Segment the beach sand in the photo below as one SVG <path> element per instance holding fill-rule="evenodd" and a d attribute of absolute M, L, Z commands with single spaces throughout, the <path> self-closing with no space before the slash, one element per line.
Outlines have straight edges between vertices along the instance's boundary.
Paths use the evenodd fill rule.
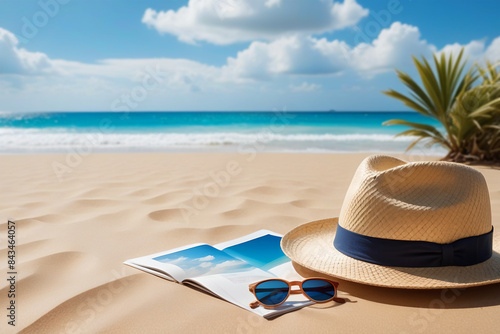
<path fill-rule="evenodd" d="M 298 333 L 364 332 L 397 333 L 467 332 L 486 333 L 497 332 L 500 325 L 500 284 L 460 290 L 415 291 L 379 288 L 340 281 L 340 296 L 349 298 L 349 303 L 308 307 L 268 321 L 229 303 L 190 288 L 159 278 L 121 264 L 124 260 L 198 242 L 213 244 L 242 236 L 263 228 L 284 234 L 297 225 L 314 220 L 338 215 L 346 191 L 357 166 L 367 154 L 303 154 L 143 153 L 115 154 L 66 155 L 0 155 L 0 214 L 1 266 L 3 274 L 0 293 L 1 317 L 0 332 L 51 333 Z M 16 269 L 18 273 L 16 291 L 16 328 L 7 325 L 8 286 L 7 277 L 7 218 L 16 222 Z M 490 190 L 494 228 L 500 228 L 500 170 L 476 166 L 486 178 Z M 408 157 L 409 161 L 423 157 Z"/>

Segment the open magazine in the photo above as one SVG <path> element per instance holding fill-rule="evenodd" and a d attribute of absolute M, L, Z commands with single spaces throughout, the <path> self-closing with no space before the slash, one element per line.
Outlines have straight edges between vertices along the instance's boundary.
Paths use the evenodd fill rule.
<path fill-rule="evenodd" d="M 127 265 L 175 282 L 196 287 L 261 316 L 267 319 L 271 319 L 284 313 L 298 309 L 313 303 L 301 295 L 291 295 L 287 301 L 275 309 L 266 309 L 261 306 L 255 309 L 250 309 L 249 304 L 255 300 L 255 296 L 248 289 L 249 284 L 262 280 L 276 277 L 288 280 L 299 280 L 303 279 L 295 272 L 290 260 L 282 251 L 280 245 L 282 235 L 266 230 L 261 230 L 249 235 L 212 246 L 205 244 L 193 244 L 163 252 L 124 261 Z"/>

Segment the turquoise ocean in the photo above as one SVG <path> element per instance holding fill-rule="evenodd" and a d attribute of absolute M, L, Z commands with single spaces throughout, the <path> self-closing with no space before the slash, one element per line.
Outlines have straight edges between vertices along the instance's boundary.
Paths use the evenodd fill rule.
<path fill-rule="evenodd" d="M 307 153 L 338 152 L 371 152 L 404 153 L 405 149 L 412 141 L 413 137 L 394 137 L 407 128 L 400 126 L 382 126 L 383 121 L 396 118 L 439 126 L 436 121 L 413 112 L 295 112 L 275 111 L 270 112 L 74 112 L 19 113 L 9 112 L 0 113 L 0 153 L 62 153 L 74 151 L 89 152 L 134 152 L 138 151 L 161 152 L 200 152 L 204 151 L 233 152 L 249 150 L 267 152 L 302 152 Z M 418 148 L 412 152 L 416 154 L 443 155 L 445 151 L 437 146 L 432 148 Z"/>

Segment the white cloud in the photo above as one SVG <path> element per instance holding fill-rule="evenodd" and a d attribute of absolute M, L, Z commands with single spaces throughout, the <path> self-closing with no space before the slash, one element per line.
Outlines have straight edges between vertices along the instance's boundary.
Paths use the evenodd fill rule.
<path fill-rule="evenodd" d="M 500 59 L 500 37 L 496 38 L 485 51 L 485 41 L 474 40 L 464 46 L 457 43 L 447 45 L 440 50 L 422 38 L 418 27 L 413 26 L 399 22 L 395 22 L 389 27 L 382 30 L 377 38 L 370 43 L 361 43 L 355 46 L 351 46 L 340 40 L 334 40 L 330 41 L 325 38 L 320 39 L 308 36 L 296 36 L 283 37 L 270 42 L 255 41 L 245 50 L 238 52 L 237 56 L 228 58 L 227 64 L 224 68 L 227 77 L 233 76 L 240 79 L 244 78 L 261 80 L 282 75 L 329 75 L 349 71 L 353 71 L 365 78 L 371 78 L 380 73 L 391 71 L 396 68 L 405 70 L 412 66 L 412 55 L 418 57 L 430 57 L 434 52 L 457 53 L 463 46 L 465 55 L 472 61 L 477 61 L 485 58 L 494 61 Z"/>
<path fill-rule="evenodd" d="M 44 54 L 20 49 L 15 35 L 0 27 L 0 109 L 29 110 L 66 110 L 77 105 L 78 109 L 101 110 L 157 110 L 173 110 L 196 109 L 203 105 L 205 109 L 225 108 L 229 105 L 239 105 L 249 110 L 256 103 L 255 94 L 261 94 L 268 97 L 259 99 L 259 108 L 280 104 L 283 98 L 282 92 L 319 92 L 313 96 L 319 96 L 328 90 L 315 83 L 317 75 L 333 75 L 342 76 L 343 84 L 360 87 L 365 93 L 369 86 L 363 83 L 363 78 L 373 78 L 379 74 L 396 68 L 406 71 L 413 69 L 410 55 L 427 56 L 438 49 L 423 39 L 417 27 L 397 22 L 384 30 L 370 43 L 362 43 L 352 46 L 340 40 L 331 40 L 298 34 L 283 36 L 271 41 L 254 41 L 247 48 L 228 58 L 224 66 L 212 66 L 186 59 L 153 58 L 145 59 L 103 59 L 91 64 L 59 59 L 50 59 Z M 447 52 L 457 51 L 463 46 L 471 62 L 486 59 L 500 61 L 500 36 L 488 43 L 484 40 L 474 40 L 464 45 L 456 43 L 444 46 L 440 51 Z M 142 87 L 146 79 L 155 89 L 147 89 L 147 97 L 136 99 L 132 107 L 116 101 Z M 273 8 L 283 6 L 288 2 L 273 0 L 266 3 Z M 370 86 L 379 93 L 378 82 Z M 294 94 L 303 98 L 305 94 Z M 264 85 L 261 80 L 269 80 Z M 288 102 L 294 99 L 289 95 Z M 294 84 L 289 80 L 293 76 Z M 298 99 L 295 104 L 303 102 Z M 312 103 L 317 101 L 303 100 Z"/>
<path fill-rule="evenodd" d="M 84 80 L 91 79 L 100 81 L 102 89 L 116 88 L 115 90 L 128 92 L 138 86 L 144 86 L 149 91 L 158 93 L 168 90 L 175 92 L 198 92 L 209 85 L 216 85 L 218 81 L 222 80 L 220 68 L 185 59 L 153 58 L 143 59 L 105 59 L 92 64 L 62 60 L 51 61 L 58 72 L 58 76 L 52 79 L 56 81 L 63 81 L 69 78 L 76 80 Z"/>
<path fill-rule="evenodd" d="M 485 52 L 485 58 L 490 61 L 496 63 L 496 62 L 500 62 L 500 37 L 496 37 L 498 38 L 494 39 Z"/>
<path fill-rule="evenodd" d="M 52 66 L 50 60 L 45 54 L 38 52 L 30 52 L 22 48 L 18 48 L 19 41 L 12 33 L 4 29 L 0 28 L 0 74 L 41 74 L 50 72 Z"/>
<path fill-rule="evenodd" d="M 188 276 L 192 276 L 203 275 L 205 276 L 218 274 L 220 273 L 232 271 L 243 270 L 251 268 L 247 263 L 241 261 L 235 260 L 230 260 L 214 265 L 210 262 L 204 262 L 197 266 L 186 270 L 185 271 Z"/>
<path fill-rule="evenodd" d="M 419 29 L 413 26 L 395 22 L 388 28 L 382 30 L 377 38 L 371 43 L 361 43 L 352 48 L 343 41 L 335 40 L 329 41 L 325 38 L 319 39 L 311 37 L 299 36 L 284 37 L 271 42 L 254 42 L 245 50 L 238 53 L 236 58 L 228 58 L 227 71 L 235 73 L 237 77 L 243 77 L 261 79 L 278 74 L 298 74 L 302 75 L 333 74 L 349 69 L 354 70 L 364 76 L 372 76 L 378 73 L 391 70 L 395 67 L 404 67 L 411 64 L 411 54 L 428 56 L 437 49 L 434 46 L 421 39 Z"/>
<path fill-rule="evenodd" d="M 436 47 L 426 41 L 421 39 L 421 35 L 418 27 L 400 23 L 395 21 L 390 27 L 381 31 L 378 37 L 369 44 L 365 43 L 360 43 L 351 50 L 349 52 L 351 63 L 351 67 L 364 74 L 370 76 L 376 73 L 392 70 L 396 67 L 403 68 L 411 64 L 412 60 L 410 56 L 414 55 L 418 57 L 423 56 L 428 56 L 436 51 Z"/>
<path fill-rule="evenodd" d="M 270 8 L 275 6 L 279 7 L 281 4 L 281 0 L 268 0 L 265 2 L 265 6 L 266 6 Z"/>
<path fill-rule="evenodd" d="M 464 49 L 464 58 L 468 59 L 470 64 L 477 62 L 480 64 L 484 64 L 484 61 L 488 60 L 491 62 L 496 63 L 500 62 L 500 37 L 496 37 L 486 48 L 486 44 L 485 40 L 474 40 L 464 45 L 457 43 L 450 44 L 445 46 L 438 52 L 439 54 L 444 53 L 447 55 L 451 53 L 457 55 L 463 47 Z"/>
<path fill-rule="evenodd" d="M 143 23 L 161 33 L 167 33 L 177 36 L 179 40 L 189 43 L 194 43 L 198 41 L 205 41 L 217 44 L 224 44 L 261 39 L 271 40 L 292 34 L 302 34 L 306 35 L 336 30 L 355 25 L 359 20 L 368 15 L 368 10 L 363 8 L 354 0 L 344 0 L 343 4 L 330 0 L 297 0 L 293 1 L 269 0 L 190 0 L 188 4 L 177 10 L 159 11 L 149 8 L 145 12 L 142 19 Z"/>
<path fill-rule="evenodd" d="M 248 266 L 246 263 L 238 260 L 229 260 L 224 262 L 223 262 L 216 265 L 210 273 L 213 274 L 219 272 L 221 272 L 225 270 L 234 269 L 236 268 Z"/>
<path fill-rule="evenodd" d="M 464 48 L 464 53 L 465 57 L 469 57 L 469 59 L 473 60 L 477 60 L 484 56 L 485 48 L 485 41 L 480 41 L 474 40 L 465 45 L 462 45 L 458 43 L 449 44 L 442 48 L 439 52 L 439 54 L 443 53 L 447 55 L 451 53 L 457 56 L 462 48 Z"/>
<path fill-rule="evenodd" d="M 189 258 L 185 257 L 182 257 L 182 256 L 178 258 L 173 260 L 169 260 L 168 264 L 175 264 L 173 265 L 181 263 L 187 260 Z"/>
<path fill-rule="evenodd" d="M 391 71 L 395 68 L 406 69 L 412 66 L 411 55 L 428 56 L 437 50 L 435 46 L 422 39 L 418 27 L 395 22 L 388 28 L 382 30 L 377 38 L 370 43 L 361 43 L 353 47 L 342 41 L 298 35 L 283 37 L 270 42 L 254 41 L 247 48 L 228 58 L 225 66 L 217 67 L 185 59 L 154 58 L 148 59 L 104 59 L 92 64 L 63 60 L 51 60 L 46 55 L 17 48 L 17 40 L 13 34 L 0 28 L 0 60 L 0 79 L 2 74 L 40 74 L 50 74 L 51 85 L 68 92 L 77 87 L 78 93 L 91 95 L 96 91 L 106 92 L 114 94 L 133 89 L 134 85 L 141 84 L 146 76 L 153 76 L 162 85 L 156 90 L 159 95 L 167 90 L 173 92 L 197 92 L 227 87 L 228 83 L 263 80 L 292 75 L 307 76 L 341 74 L 347 71 L 369 78 L 386 71 Z M 472 41 L 465 46 L 466 55 L 474 61 L 485 57 L 491 60 L 500 59 L 500 36 L 486 48 L 485 41 Z M 310 84 L 306 80 L 300 85 L 285 84 L 294 91 L 311 91 L 319 89 L 318 85 Z M 456 43 L 443 47 L 440 52 L 455 52 L 463 46 Z M 274 1 L 268 5 L 281 6 L 286 2 Z M 35 85 L 38 81 L 31 79 L 26 85 Z"/>
<path fill-rule="evenodd" d="M 203 262 L 198 266 L 202 268 L 207 268 L 212 266 L 214 264 L 210 262 Z"/>
<path fill-rule="evenodd" d="M 246 78 L 263 79 L 275 74 L 329 74 L 341 71 L 346 68 L 348 61 L 344 52 L 350 48 L 344 42 L 338 41 L 327 42 L 324 38 L 320 40 L 310 37 L 291 36 L 282 38 L 269 43 L 259 42 L 253 42 L 246 50 L 239 52 L 235 58 L 228 58 L 227 66 L 224 67 L 225 71 L 231 73 L 240 78 Z"/>
<path fill-rule="evenodd" d="M 331 28 L 335 30 L 340 29 L 357 24 L 361 19 L 369 14 L 369 10 L 363 8 L 353 0 L 344 0 L 343 4 L 337 2 L 333 3 L 331 10 L 332 20 L 333 25 Z"/>
<path fill-rule="evenodd" d="M 215 259 L 215 257 L 211 255 L 207 255 L 209 256 L 206 256 L 202 258 L 198 258 L 198 261 L 202 262 L 206 262 L 211 261 Z"/>
<path fill-rule="evenodd" d="M 492 61 L 500 60 L 500 37 L 496 38 L 486 50 L 484 41 L 474 40 L 464 46 L 457 43 L 447 45 L 440 50 L 422 38 L 418 27 L 395 21 L 390 27 L 382 30 L 377 38 L 370 43 L 361 43 L 353 47 L 343 41 L 335 40 L 320 39 L 309 36 L 293 36 L 283 37 L 270 42 L 255 41 L 248 48 L 242 51 L 238 52 L 237 56 L 228 58 L 227 64 L 224 68 L 225 78 L 232 77 L 239 79 L 267 79 L 281 75 L 330 75 L 350 70 L 365 78 L 371 78 L 380 73 L 391 71 L 396 68 L 405 70 L 412 66 L 412 55 L 418 58 L 431 56 L 433 52 L 457 53 L 463 46 L 465 55 L 472 61 L 477 61 L 486 58 Z"/>
<path fill-rule="evenodd" d="M 303 84 L 297 85 L 290 85 L 290 87 L 293 91 L 300 92 L 310 92 L 315 91 L 321 89 L 322 86 L 321 85 L 305 82 L 301 83 Z"/>

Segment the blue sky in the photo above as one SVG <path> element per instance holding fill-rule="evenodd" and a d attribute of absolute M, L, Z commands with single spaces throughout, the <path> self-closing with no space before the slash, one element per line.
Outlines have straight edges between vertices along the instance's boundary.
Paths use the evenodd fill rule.
<path fill-rule="evenodd" d="M 280 245 L 281 237 L 270 235 L 266 235 L 259 238 L 255 239 L 223 249 L 225 252 L 237 258 L 242 259 L 256 267 L 266 270 L 278 265 L 290 261 L 282 251 Z"/>
<path fill-rule="evenodd" d="M 285 0 L 172 0 L 168 1 L 66 0 L 0 0 L 0 111 L 56 111 L 227 110 L 405 110 L 403 106 L 380 93 L 387 88 L 403 89 L 394 74 L 394 67 L 413 73 L 410 54 L 429 56 L 433 52 L 454 52 L 463 46 L 471 61 L 500 60 L 500 1 L 474 1 L 388 0 L 381 1 Z"/>
<path fill-rule="evenodd" d="M 255 268 L 247 263 L 233 257 L 208 245 L 201 245 L 173 253 L 154 258 L 154 260 L 164 263 L 168 263 L 178 266 L 184 270 L 187 277 L 194 277 L 198 276 L 232 272 L 236 272 L 247 271 Z"/>
<path fill-rule="evenodd" d="M 179 266 L 190 276 L 215 274 L 225 272 L 236 272 L 259 268 L 266 270 L 289 261 L 282 251 L 280 245 L 281 237 L 270 235 L 264 235 L 264 236 L 254 239 L 226 248 L 222 251 L 208 245 L 201 245 L 154 258 L 156 261 L 173 264 Z"/>

